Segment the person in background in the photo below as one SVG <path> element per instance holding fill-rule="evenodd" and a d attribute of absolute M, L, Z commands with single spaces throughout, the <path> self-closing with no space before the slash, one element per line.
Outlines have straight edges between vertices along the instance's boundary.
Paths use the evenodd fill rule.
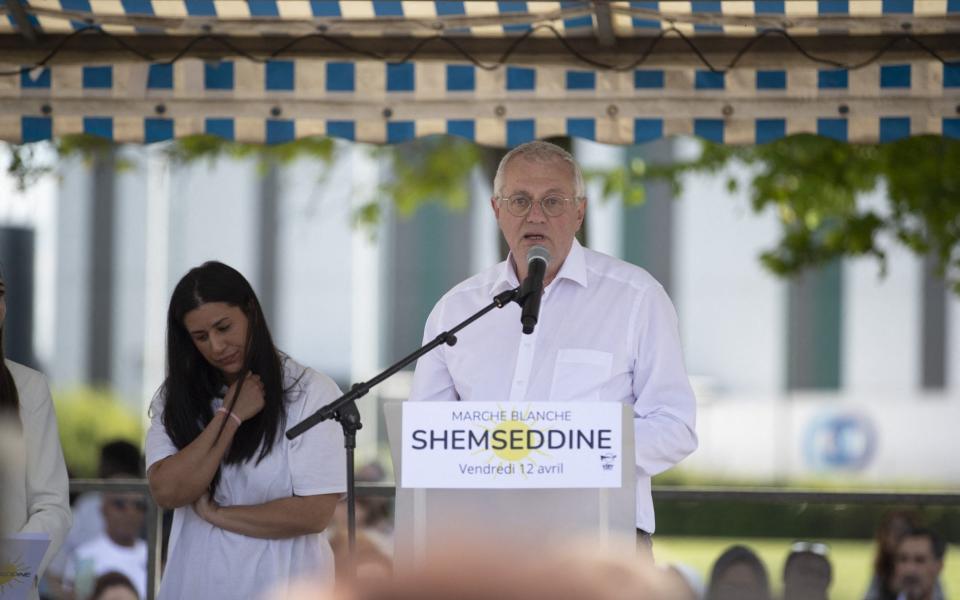
<path fill-rule="evenodd" d="M 755 553 L 747 547 L 740 545 L 736 545 L 727 549 L 719 556 L 712 569 L 705 599 L 710 600 L 771 600 L 771 593 L 768 574 L 766 568 Z"/>
<path fill-rule="evenodd" d="M 104 574 L 97 578 L 93 591 L 88 600 L 140 600 L 141 596 L 138 596 L 137 591 L 134 587 L 133 583 L 124 575 L 118 572 L 110 572 Z"/>
<path fill-rule="evenodd" d="M 64 597 L 63 582 L 67 562 L 79 546 L 99 537 L 105 533 L 105 525 L 102 507 L 102 500 L 100 492 L 88 492 L 79 495 L 73 502 L 72 509 L 74 522 L 60 550 L 50 563 L 46 576 L 46 584 L 47 594 L 54 599 Z M 128 477 L 143 478 L 143 457 L 138 448 L 128 441 L 118 439 L 106 443 L 101 447 L 96 475 L 97 479 L 110 479 L 126 473 Z"/>
<path fill-rule="evenodd" d="M 895 600 L 898 594 L 894 581 L 895 553 L 901 538 L 909 531 L 921 526 L 921 518 L 917 513 L 910 511 L 891 511 L 884 515 L 875 535 L 876 545 L 874 564 L 874 572 L 863 600 Z M 938 581 L 937 590 L 942 595 Z"/>
<path fill-rule="evenodd" d="M 915 528 L 908 531 L 901 537 L 895 552 L 894 575 L 893 580 L 898 600 L 943 600 L 944 596 L 938 584 L 938 579 L 943 569 L 946 549 L 945 541 L 932 530 L 924 528 Z"/>
<path fill-rule="evenodd" d="M 42 533 L 49 537 L 50 543 L 37 571 L 31 597 L 39 598 L 37 584 L 50 561 L 59 549 L 72 523 L 72 517 L 69 505 L 69 484 L 52 399 L 46 379 L 41 373 L 5 358 L 3 350 L 3 326 L 6 315 L 6 282 L 0 274 L 0 419 L 12 424 L 16 440 L 11 445 L 24 460 L 8 466 L 7 482 L 0 490 L 0 535 L 12 533 Z"/>
<path fill-rule="evenodd" d="M 832 567 L 828 557 L 830 551 L 824 543 L 797 542 L 792 546 L 784 565 L 783 573 L 784 591 L 783 600 L 827 600 L 829 587 L 832 581 Z"/>
<path fill-rule="evenodd" d="M 102 496 L 101 508 L 106 530 L 93 539 L 78 546 L 67 561 L 64 576 L 66 587 L 73 590 L 74 598 L 84 598 L 89 594 L 97 577 L 110 572 L 119 572 L 128 578 L 134 585 L 139 596 L 146 597 L 147 573 L 147 545 L 140 536 L 146 512 L 146 501 L 141 493 L 134 492 L 104 492 Z M 117 478 L 136 478 L 136 473 L 118 473 Z"/>

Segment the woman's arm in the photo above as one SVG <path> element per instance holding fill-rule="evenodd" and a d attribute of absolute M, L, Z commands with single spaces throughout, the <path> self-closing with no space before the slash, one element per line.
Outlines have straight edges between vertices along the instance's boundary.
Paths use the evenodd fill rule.
<path fill-rule="evenodd" d="M 322 532 L 326 528 L 341 494 L 334 493 L 308 496 L 291 496 L 256 505 L 234 506 L 225 507 L 217 505 L 206 493 L 195 502 L 194 507 L 198 515 L 217 527 L 246 536 L 265 539 L 281 539 Z"/>
<path fill-rule="evenodd" d="M 206 492 L 239 426 L 234 420 L 225 413 L 216 413 L 208 425 L 196 439 L 178 452 L 151 465 L 147 474 L 151 492 L 158 505 L 165 509 L 173 509 L 190 504 Z M 217 436 L 223 424 L 222 435 Z"/>
<path fill-rule="evenodd" d="M 151 465 L 147 473 L 151 491 L 158 505 L 166 509 L 173 509 L 192 503 L 206 492 L 239 427 L 235 419 L 224 412 L 218 412 L 198 437 L 178 452 Z M 263 406 L 263 396 L 262 385 L 256 375 L 248 375 L 243 384 L 233 412 L 243 421 L 257 414 Z M 227 399 L 233 395 L 233 389 L 227 391 Z"/>
<path fill-rule="evenodd" d="M 44 378 L 36 376 L 17 387 L 21 397 L 21 416 L 23 423 L 23 434 L 26 447 L 26 488 L 29 517 L 21 529 L 22 532 L 41 532 L 49 535 L 51 542 L 37 572 L 42 573 L 61 545 L 72 524 L 72 517 L 69 505 L 67 472 L 60 442 L 54 408 L 49 389 Z"/>

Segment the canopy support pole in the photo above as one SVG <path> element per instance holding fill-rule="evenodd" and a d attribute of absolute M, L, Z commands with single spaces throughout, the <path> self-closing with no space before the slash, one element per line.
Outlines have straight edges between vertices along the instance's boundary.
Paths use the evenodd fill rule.
<path fill-rule="evenodd" d="M 15 22 L 20 33 L 31 45 L 37 43 L 39 31 L 30 21 L 29 17 L 22 0 L 7 0 L 6 4 L 10 11 L 12 17 Z"/>
<path fill-rule="evenodd" d="M 613 47 L 616 43 L 610 6 L 607 0 L 594 0 L 595 32 L 599 47 Z"/>

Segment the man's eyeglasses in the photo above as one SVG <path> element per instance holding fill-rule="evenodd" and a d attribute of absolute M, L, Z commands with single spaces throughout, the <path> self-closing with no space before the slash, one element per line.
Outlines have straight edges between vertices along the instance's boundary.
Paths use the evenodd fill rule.
<path fill-rule="evenodd" d="M 510 196 L 499 196 L 498 200 L 501 206 L 505 207 L 510 214 L 517 217 L 524 217 L 529 214 L 533 206 L 534 200 L 529 196 L 525 194 L 515 194 Z M 578 201 L 576 198 L 567 198 L 557 194 L 550 194 L 543 197 L 539 200 L 540 207 L 543 213 L 550 217 L 558 217 L 564 214 L 567 210 L 568 206 Z"/>
<path fill-rule="evenodd" d="M 112 507 L 121 510 L 125 510 L 131 507 L 141 512 L 145 512 L 147 508 L 146 501 L 141 499 L 112 498 L 108 501 Z"/>

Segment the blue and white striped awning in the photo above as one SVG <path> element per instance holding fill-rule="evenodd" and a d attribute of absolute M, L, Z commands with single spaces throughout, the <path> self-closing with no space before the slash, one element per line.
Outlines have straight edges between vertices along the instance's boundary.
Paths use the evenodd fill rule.
<path fill-rule="evenodd" d="M 397 143 L 433 134 L 452 134 L 494 146 L 511 146 L 535 138 L 568 135 L 617 144 L 634 144 L 683 133 L 725 143 L 762 143 L 795 133 L 815 133 L 851 142 L 881 142 L 924 133 L 960 138 L 960 0 L 770 0 L 682 2 L 325 2 L 317 0 L 48 0 L 0 0 L 0 85 L 0 139 L 19 143 L 84 132 L 123 142 L 148 143 L 206 133 L 244 142 L 279 143 L 322 134 L 370 143 Z M 765 34 L 775 30 L 779 51 L 761 52 Z M 822 45 L 839 37 L 849 40 L 849 50 Z M 509 51 L 510 58 L 501 67 L 490 64 Z M 422 53 L 400 62 L 419 43 Z M 889 39 L 882 53 L 869 44 L 882 42 Z M 626 55 L 624 48 L 649 50 Z"/>
<path fill-rule="evenodd" d="M 907 22 L 911 31 L 921 33 L 957 31 L 958 24 L 948 18 L 960 12 L 957 0 L 654 0 L 601 2 L 579 1 L 466 1 L 188 0 L 18 0 L 28 11 L 27 19 L 34 28 L 47 33 L 66 33 L 94 22 L 113 34 L 193 35 L 213 31 L 234 35 L 249 36 L 276 33 L 295 35 L 315 32 L 320 24 L 327 32 L 363 36 L 405 35 L 432 36 L 439 32 L 460 36 L 500 37 L 518 34 L 537 24 L 549 24 L 568 35 L 593 35 L 604 10 L 617 37 L 626 37 L 674 27 L 690 35 L 751 35 L 770 28 L 788 28 L 803 36 L 827 30 L 858 34 L 901 32 Z M 17 20 L 9 6 L 14 0 L 2 0 L 0 7 L 9 17 L 0 21 L 0 32 L 19 31 Z"/>

